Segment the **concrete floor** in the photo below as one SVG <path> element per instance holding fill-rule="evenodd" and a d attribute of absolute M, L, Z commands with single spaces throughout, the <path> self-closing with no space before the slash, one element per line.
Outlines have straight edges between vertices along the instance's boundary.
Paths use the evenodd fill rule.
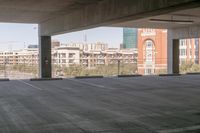
<path fill-rule="evenodd" d="M 36 81 L 20 80 L 5 82 L 0 82 L 0 133 L 200 133 L 200 76 L 195 76 L 165 77 L 146 77 L 114 78 L 92 79 L 67 79 L 60 81 Z"/>

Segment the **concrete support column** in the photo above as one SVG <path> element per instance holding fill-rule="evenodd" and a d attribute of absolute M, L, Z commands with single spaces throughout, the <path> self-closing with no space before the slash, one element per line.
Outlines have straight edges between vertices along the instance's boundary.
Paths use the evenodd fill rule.
<path fill-rule="evenodd" d="M 170 29 L 168 31 L 168 39 L 167 52 L 168 62 L 167 60 L 168 66 L 167 64 L 168 70 L 168 74 L 178 74 L 179 72 L 179 39 L 173 39 L 173 31 L 174 30 Z"/>
<path fill-rule="evenodd" d="M 39 70 L 40 68 L 40 78 L 51 78 L 52 76 L 51 60 L 51 36 L 40 36 L 40 45 L 39 49 L 40 51 L 39 55 L 40 61 Z"/>
<path fill-rule="evenodd" d="M 173 74 L 179 74 L 179 39 L 173 39 Z"/>
<path fill-rule="evenodd" d="M 173 74 L 173 43 L 172 39 L 173 41 L 172 34 L 172 30 L 170 29 L 168 29 L 168 30 L 167 34 L 168 32 L 167 36 L 167 68 L 168 74 Z"/>

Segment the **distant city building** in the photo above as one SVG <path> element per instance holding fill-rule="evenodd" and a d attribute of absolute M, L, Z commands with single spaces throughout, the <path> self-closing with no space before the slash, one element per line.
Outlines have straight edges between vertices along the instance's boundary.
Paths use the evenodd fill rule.
<path fill-rule="evenodd" d="M 81 65 L 87 67 L 89 68 L 87 69 L 93 68 L 99 65 L 102 65 L 117 64 L 119 60 L 122 63 L 136 64 L 137 62 L 137 49 L 124 49 L 112 48 L 108 48 L 108 44 L 97 42 L 99 43 L 78 43 L 62 44 L 61 46 L 60 42 L 54 42 L 56 41 L 52 42 L 52 64 L 62 67 L 68 67 L 74 65 Z M 24 64 L 33 66 L 38 64 L 39 54 L 39 49 L 34 46 L 31 46 L 27 48 L 22 50 L 12 51 L 6 51 L 0 52 L 0 65 L 17 65 Z"/>
<path fill-rule="evenodd" d="M 120 49 L 124 49 L 123 43 L 120 44 Z"/>
<path fill-rule="evenodd" d="M 136 64 L 137 62 L 137 50 L 135 49 L 123 49 L 113 48 L 109 48 L 105 50 L 83 51 L 82 52 L 80 57 L 81 63 L 81 64 L 88 67 L 89 68 L 95 67 L 99 65 L 102 65 L 117 64 L 119 60 L 121 64 Z"/>
<path fill-rule="evenodd" d="M 138 36 L 137 38 L 138 34 L 137 36 L 138 33 L 136 28 L 123 28 L 123 48 L 137 48 L 138 40 Z"/>
<path fill-rule="evenodd" d="M 36 65 L 37 65 L 39 61 L 38 62 L 39 58 L 39 55 L 38 48 L 26 48 L 28 49 L 25 49 L 17 51 L 16 50 L 17 54 L 16 52 L 17 58 L 16 63 L 19 64 L 23 65 L 24 64 L 31 66 Z"/>
<path fill-rule="evenodd" d="M 138 73 L 141 74 L 148 75 L 160 73 L 165 73 L 167 69 L 167 30 L 163 29 L 138 29 Z"/>
<path fill-rule="evenodd" d="M 179 55 L 180 60 L 180 64 L 186 63 L 188 62 L 192 62 L 196 64 L 200 64 L 200 59 L 199 61 L 200 53 L 200 49 L 199 44 L 200 46 L 200 42 L 199 38 L 194 38 L 192 39 L 181 39 L 180 42 L 179 52 L 180 56 Z"/>
<path fill-rule="evenodd" d="M 81 50 L 85 51 L 98 50 L 103 50 L 108 49 L 108 44 L 103 43 L 99 42 L 95 43 L 74 43 L 62 44 L 62 46 L 71 47 L 76 47 L 80 49 Z"/>
<path fill-rule="evenodd" d="M 1 52 L 0 53 L 0 65 L 6 65 L 4 64 L 13 65 L 18 63 L 18 58 L 17 60 L 18 56 L 16 51 L 3 51 Z"/>
<path fill-rule="evenodd" d="M 32 45 L 28 45 L 28 48 L 38 48 L 38 45 L 34 45 L 30 44 Z"/>
<path fill-rule="evenodd" d="M 52 49 L 58 47 L 60 47 L 60 42 L 55 40 L 53 40 L 51 44 L 52 45 Z"/>
<path fill-rule="evenodd" d="M 149 75 L 153 74 L 166 73 L 167 71 L 167 30 L 163 29 L 138 29 L 138 73 L 140 74 Z M 193 38 L 191 39 L 182 39 L 180 40 L 179 53 L 180 64 L 191 62 L 196 64 L 200 64 L 200 59 L 199 61 L 200 53 L 200 42 L 199 38 Z"/>
<path fill-rule="evenodd" d="M 6 51 L 0 52 L 0 65 L 16 65 L 23 64 L 30 65 L 34 65 L 38 64 L 39 55 L 38 54 L 38 48 L 29 48 L 21 50 L 10 51 Z"/>
<path fill-rule="evenodd" d="M 71 47 L 63 46 L 59 46 L 61 47 L 54 48 L 52 51 L 52 64 L 63 67 L 69 67 L 71 65 L 80 64 L 80 49 L 76 47 Z"/>

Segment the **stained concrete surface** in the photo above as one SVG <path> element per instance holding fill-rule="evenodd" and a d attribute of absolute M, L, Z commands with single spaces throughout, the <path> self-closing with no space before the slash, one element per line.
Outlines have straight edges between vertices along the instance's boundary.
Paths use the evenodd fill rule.
<path fill-rule="evenodd" d="M 148 76 L 144 77 L 112 78 L 92 79 L 66 79 L 58 81 L 38 81 L 18 80 L 6 82 L 0 82 L 0 133 L 200 133 L 200 76 L 196 75 L 191 75 L 189 76 L 165 77 Z"/>

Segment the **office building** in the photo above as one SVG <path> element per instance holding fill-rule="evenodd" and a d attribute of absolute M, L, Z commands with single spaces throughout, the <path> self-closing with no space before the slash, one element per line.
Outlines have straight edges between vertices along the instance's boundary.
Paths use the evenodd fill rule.
<path fill-rule="evenodd" d="M 138 44 L 137 39 L 137 35 L 138 37 L 137 33 L 137 29 L 135 28 L 123 28 L 123 48 L 127 49 L 132 48 L 137 48 L 137 42 Z"/>

